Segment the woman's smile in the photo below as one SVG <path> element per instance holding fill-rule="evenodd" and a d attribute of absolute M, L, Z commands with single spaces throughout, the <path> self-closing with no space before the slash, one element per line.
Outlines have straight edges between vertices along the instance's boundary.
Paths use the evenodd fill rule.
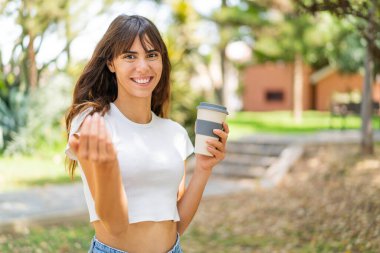
<path fill-rule="evenodd" d="M 134 77 L 130 78 L 132 81 L 141 86 L 145 86 L 149 85 L 151 81 L 153 78 L 153 76 L 148 76 L 144 77 Z"/>

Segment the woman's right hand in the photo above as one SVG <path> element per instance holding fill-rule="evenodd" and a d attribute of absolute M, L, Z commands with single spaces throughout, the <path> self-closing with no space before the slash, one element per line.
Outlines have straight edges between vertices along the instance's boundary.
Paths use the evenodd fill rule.
<path fill-rule="evenodd" d="M 117 156 L 110 136 L 106 128 L 104 118 L 99 115 L 99 113 L 94 113 L 96 114 L 87 116 L 82 125 L 79 134 L 75 134 L 69 138 L 69 144 L 72 149 L 77 156 L 79 161 L 89 162 L 93 167 L 109 168 L 115 166 L 117 161 Z"/>
<path fill-rule="evenodd" d="M 122 181 L 116 153 L 110 135 L 105 126 L 104 118 L 97 113 L 92 116 L 87 116 L 82 125 L 78 134 L 72 135 L 69 139 L 69 144 L 79 161 L 93 199 L 95 207 L 95 211 L 101 222 L 101 227 L 106 229 L 111 235 L 120 236 L 121 233 L 125 234 L 129 224 L 128 217 L 128 208 L 126 196 Z"/>

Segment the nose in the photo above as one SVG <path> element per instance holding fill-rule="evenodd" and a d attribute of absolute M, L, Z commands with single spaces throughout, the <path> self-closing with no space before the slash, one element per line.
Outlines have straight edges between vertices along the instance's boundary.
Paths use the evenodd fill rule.
<path fill-rule="evenodd" d="M 149 69 L 149 65 L 146 59 L 139 59 L 136 63 L 136 70 L 140 72 L 143 72 Z"/>

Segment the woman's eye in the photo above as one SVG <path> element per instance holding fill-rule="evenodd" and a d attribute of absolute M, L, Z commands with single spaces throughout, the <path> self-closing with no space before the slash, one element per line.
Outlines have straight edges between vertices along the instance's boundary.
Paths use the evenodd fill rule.
<path fill-rule="evenodd" d="M 157 58 L 158 57 L 158 53 L 149 53 L 147 57 L 150 58 Z"/>
<path fill-rule="evenodd" d="M 137 58 L 135 56 L 130 54 L 130 55 L 127 54 L 122 57 L 125 59 L 131 60 Z"/>

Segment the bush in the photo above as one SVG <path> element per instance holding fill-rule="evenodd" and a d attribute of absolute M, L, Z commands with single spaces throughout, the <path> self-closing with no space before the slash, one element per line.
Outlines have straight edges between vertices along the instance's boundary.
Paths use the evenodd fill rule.
<path fill-rule="evenodd" d="M 24 105 L 26 109 L 26 122 L 22 127 L 11 130 L 11 140 L 6 145 L 4 154 L 7 155 L 24 154 L 28 155 L 34 153 L 38 150 L 42 153 L 50 153 L 62 147 L 65 140 L 63 118 L 63 116 L 68 107 L 71 97 L 69 96 L 71 87 L 72 80 L 67 76 L 63 74 L 59 74 L 51 78 L 47 84 L 40 87 L 32 92 L 27 99 Z"/>
<path fill-rule="evenodd" d="M 12 133 L 17 132 L 20 127 L 26 125 L 26 120 L 27 110 L 29 102 L 29 96 L 27 92 L 23 90 L 20 90 L 17 86 L 13 86 L 7 90 L 3 85 L 0 90 L 0 151 L 3 151 L 8 142 L 12 139 Z"/>
<path fill-rule="evenodd" d="M 172 92 L 171 110 L 170 115 L 171 118 L 185 127 L 191 139 L 194 140 L 195 136 L 195 132 L 194 125 L 196 120 L 197 114 L 197 106 L 201 101 L 205 101 L 202 95 L 192 90 L 190 86 L 186 85 L 177 84 L 173 85 Z"/>

